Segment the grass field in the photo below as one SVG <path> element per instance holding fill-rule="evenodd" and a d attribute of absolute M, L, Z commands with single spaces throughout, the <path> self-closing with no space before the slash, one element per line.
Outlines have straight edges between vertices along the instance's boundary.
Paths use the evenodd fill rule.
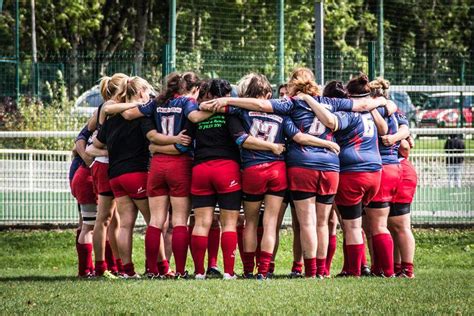
<path fill-rule="evenodd" d="M 109 281 L 103 280 L 77 280 L 74 276 L 76 272 L 75 261 L 74 234 L 72 230 L 60 231 L 6 231 L 0 232 L 0 314 L 24 313 L 47 314 L 108 314 L 112 313 L 217 314 L 333 314 L 337 313 L 380 314 L 472 314 L 474 307 L 473 294 L 474 288 L 474 230 L 417 230 L 416 280 L 375 278 L 307 280 L 292 280 L 284 278 L 291 265 L 291 232 L 282 230 L 281 248 L 276 265 L 277 278 L 268 281 L 240 280 L 233 281 L 211 280 L 202 281 L 124 280 Z M 136 233 L 134 259 L 139 272 L 143 270 L 143 235 Z M 333 272 L 337 272 L 341 266 L 340 244 L 335 259 Z M 237 271 L 241 271 L 240 260 L 237 255 Z M 190 259 L 187 267 L 192 271 Z"/>

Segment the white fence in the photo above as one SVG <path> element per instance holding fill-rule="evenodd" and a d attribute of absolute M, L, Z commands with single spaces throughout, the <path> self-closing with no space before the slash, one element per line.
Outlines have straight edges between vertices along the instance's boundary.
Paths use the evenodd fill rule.
<path fill-rule="evenodd" d="M 417 192 L 412 208 L 412 217 L 415 224 L 463 224 L 470 225 L 474 224 L 474 142 L 473 137 L 474 129 L 470 129 L 416 129 L 412 131 L 418 135 L 416 143 L 416 149 L 412 151 L 410 158 L 417 170 L 419 181 Z M 0 225 L 13 225 L 17 224 L 32 225 L 49 223 L 54 224 L 72 224 L 77 222 L 78 215 L 76 202 L 70 193 L 68 175 L 71 158 L 71 153 L 66 151 L 50 151 L 7 149 L 0 149 Z M 450 187 L 446 162 L 448 156 L 460 156 L 464 157 L 461 187 Z M 465 153 L 460 154 L 445 154 L 443 147 L 446 134 L 462 134 L 466 145 Z M 291 223 L 291 218 L 288 211 L 285 220 L 286 224 Z M 18 137 L 18 134 L 2 135 L 0 132 L 0 137 Z M 54 132 L 53 136 L 59 133 L 73 134 L 70 132 Z M 28 133 L 28 138 L 35 135 Z"/>

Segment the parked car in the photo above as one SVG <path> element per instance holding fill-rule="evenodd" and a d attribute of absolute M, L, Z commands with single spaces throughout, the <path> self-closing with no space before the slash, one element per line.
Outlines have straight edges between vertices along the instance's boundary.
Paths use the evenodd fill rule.
<path fill-rule="evenodd" d="M 73 114 L 87 116 L 91 116 L 95 110 L 99 107 L 99 105 L 103 103 L 103 99 L 101 95 L 100 90 L 98 84 L 85 92 L 79 96 L 74 105 Z"/>
<path fill-rule="evenodd" d="M 461 114 L 460 110 L 461 96 L 461 92 L 447 92 L 443 93 L 435 93 L 429 96 L 424 103 L 418 113 L 418 118 L 420 122 L 420 127 L 457 127 L 461 126 Z M 472 121 L 474 101 L 474 93 L 470 92 L 464 92 L 463 95 L 462 114 L 463 126 L 472 126 Z"/>
<path fill-rule="evenodd" d="M 414 128 L 418 126 L 417 114 L 417 110 L 415 106 L 414 106 L 410 97 L 406 92 L 400 91 L 390 91 L 389 94 L 390 99 L 394 101 L 398 108 L 398 110 L 406 116 L 409 123 L 409 128 Z"/>

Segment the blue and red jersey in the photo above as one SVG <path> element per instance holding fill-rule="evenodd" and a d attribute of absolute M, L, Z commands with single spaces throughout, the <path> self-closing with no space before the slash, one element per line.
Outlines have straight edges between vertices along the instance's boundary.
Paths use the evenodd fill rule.
<path fill-rule="evenodd" d="M 229 114 L 238 115 L 242 122 L 245 130 L 248 134 L 254 137 L 259 138 L 272 143 L 278 143 L 283 144 L 286 142 L 285 135 L 292 137 L 299 132 L 293 122 L 288 117 L 275 114 L 252 111 L 233 107 L 229 107 Z M 270 151 L 256 150 L 251 150 L 242 148 L 241 152 L 243 168 L 246 168 L 255 165 L 276 161 L 281 161 L 285 160 L 285 155 L 277 155 Z"/>
<path fill-rule="evenodd" d="M 186 120 L 190 113 L 199 109 L 198 105 L 195 99 L 183 96 L 177 96 L 169 100 L 163 104 L 158 104 L 157 100 L 153 99 L 139 107 L 140 112 L 145 116 L 154 118 L 157 131 L 162 134 L 172 136 L 176 136 L 183 130 Z"/>
<path fill-rule="evenodd" d="M 408 125 L 406 118 L 402 117 L 402 115 L 396 113 L 389 116 L 387 116 L 387 110 L 383 107 L 376 108 L 384 118 L 388 126 L 388 130 L 387 135 L 392 135 L 397 133 L 400 125 Z M 379 151 L 384 165 L 389 164 L 399 164 L 398 155 L 398 150 L 400 145 L 399 141 L 394 144 L 390 146 L 385 146 L 379 137 Z M 400 117 L 402 120 L 402 122 L 399 121 Z"/>
<path fill-rule="evenodd" d="M 286 115 L 290 117 L 299 131 L 305 133 L 330 141 L 334 141 L 333 132 L 321 123 L 307 103 L 300 99 L 294 98 L 288 98 L 284 99 L 274 99 L 270 100 L 275 114 Z M 287 149 L 286 160 L 288 167 L 299 167 L 325 171 L 339 171 L 339 158 L 335 153 L 326 148 L 311 146 L 304 146 L 294 142 L 290 142 Z M 322 97 L 317 96 L 315 100 L 327 108 L 330 112 L 343 111 L 352 111 L 353 100 Z"/>
<path fill-rule="evenodd" d="M 340 172 L 373 172 L 382 169 L 382 163 L 378 146 L 378 136 L 376 127 L 371 114 L 367 112 L 362 113 L 346 112 L 337 112 L 333 114 L 337 117 L 339 130 L 334 133 L 337 143 L 341 146 L 341 151 L 339 155 L 340 167 Z"/>

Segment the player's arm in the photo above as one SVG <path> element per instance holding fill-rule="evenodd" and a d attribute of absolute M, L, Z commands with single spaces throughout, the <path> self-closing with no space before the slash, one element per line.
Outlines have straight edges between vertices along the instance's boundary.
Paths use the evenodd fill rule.
<path fill-rule="evenodd" d="M 173 145 L 169 145 L 161 146 L 163 145 L 150 144 L 149 147 L 149 151 L 153 154 L 158 153 L 172 155 L 178 155 L 183 154 Z"/>
<path fill-rule="evenodd" d="M 169 145 L 180 144 L 184 146 L 188 146 L 191 142 L 191 138 L 189 136 L 185 135 L 186 131 L 187 130 L 182 130 L 178 135 L 174 136 L 165 135 L 157 132 L 156 129 L 153 129 L 146 133 L 146 135 L 147 139 L 152 143 L 156 145 Z"/>
<path fill-rule="evenodd" d="M 411 148 L 409 143 L 407 140 L 403 139 L 400 143 L 399 150 L 398 150 L 400 155 L 405 158 L 408 158 L 410 151 Z"/>
<path fill-rule="evenodd" d="M 271 113 L 273 112 L 273 108 L 271 102 L 265 99 L 247 98 L 223 97 L 204 102 L 199 105 L 201 110 L 217 112 L 225 112 L 225 108 L 230 105 L 249 110 L 253 111 L 257 111 Z"/>
<path fill-rule="evenodd" d="M 311 108 L 315 114 L 317 118 L 321 121 L 321 123 L 330 129 L 334 131 L 338 130 L 338 121 L 336 117 L 323 106 L 318 102 L 311 96 L 303 93 L 301 93 L 297 95 L 299 97 L 305 101 Z"/>
<path fill-rule="evenodd" d="M 130 103 L 114 103 L 110 102 L 112 103 L 105 103 L 103 106 L 103 110 L 106 115 L 122 114 L 122 116 L 126 119 L 130 119 L 129 117 L 134 114 L 138 117 L 134 117 L 137 118 L 144 115 L 138 110 L 138 106 L 141 104 L 136 102 Z M 128 112 L 126 113 L 123 112 Z"/>
<path fill-rule="evenodd" d="M 326 148 L 332 151 L 338 155 L 340 151 L 340 147 L 337 143 L 319 138 L 312 135 L 306 134 L 307 133 L 298 132 L 297 134 L 293 136 L 292 140 L 302 145 Z"/>
<path fill-rule="evenodd" d="M 95 157 L 108 156 L 108 152 L 107 149 L 103 148 L 99 148 L 93 145 L 95 144 L 93 143 L 89 145 L 88 145 L 85 150 L 86 150 L 86 154 L 92 157 Z M 93 140 L 97 138 L 94 135 Z"/>
<path fill-rule="evenodd" d="M 211 117 L 214 113 L 210 111 L 200 110 L 195 110 L 191 112 L 190 112 L 188 116 L 186 117 L 193 123 L 198 123 L 206 120 Z"/>
<path fill-rule="evenodd" d="M 409 137 L 410 134 L 409 129 L 407 125 L 400 125 L 398 130 L 395 134 L 387 135 L 382 136 L 382 141 L 385 146 L 391 146 L 396 143 L 400 141 L 404 140 Z"/>
<path fill-rule="evenodd" d="M 360 98 L 352 99 L 353 102 L 352 109 L 353 112 L 369 112 L 373 109 L 377 108 L 379 106 L 385 106 L 387 105 L 387 101 L 388 100 L 383 97 L 379 97 L 375 98 L 368 97 L 366 98 Z M 397 110 L 395 109 L 394 113 Z"/>
<path fill-rule="evenodd" d="M 246 149 L 253 150 L 266 151 L 270 151 L 277 155 L 281 155 L 285 149 L 284 144 L 279 144 L 266 141 L 248 134 L 245 130 L 240 119 L 236 116 L 231 115 L 226 117 L 226 123 L 229 129 L 229 131 L 234 138 L 236 144 Z"/>
<path fill-rule="evenodd" d="M 97 127 L 97 123 L 98 111 L 97 108 L 93 113 L 91 117 L 89 118 L 87 124 L 89 132 L 90 131 L 95 131 Z"/>
<path fill-rule="evenodd" d="M 75 149 L 79 156 L 80 156 L 87 166 L 89 166 L 91 165 L 93 161 L 93 157 L 89 156 L 86 152 L 86 144 L 87 144 L 86 140 L 80 139 L 75 142 Z"/>
<path fill-rule="evenodd" d="M 381 136 L 386 135 L 388 131 L 388 127 L 387 123 L 383 117 L 382 116 L 378 109 L 374 109 L 370 111 L 377 129 L 378 135 Z M 385 109 L 382 110 L 385 111 Z"/>

